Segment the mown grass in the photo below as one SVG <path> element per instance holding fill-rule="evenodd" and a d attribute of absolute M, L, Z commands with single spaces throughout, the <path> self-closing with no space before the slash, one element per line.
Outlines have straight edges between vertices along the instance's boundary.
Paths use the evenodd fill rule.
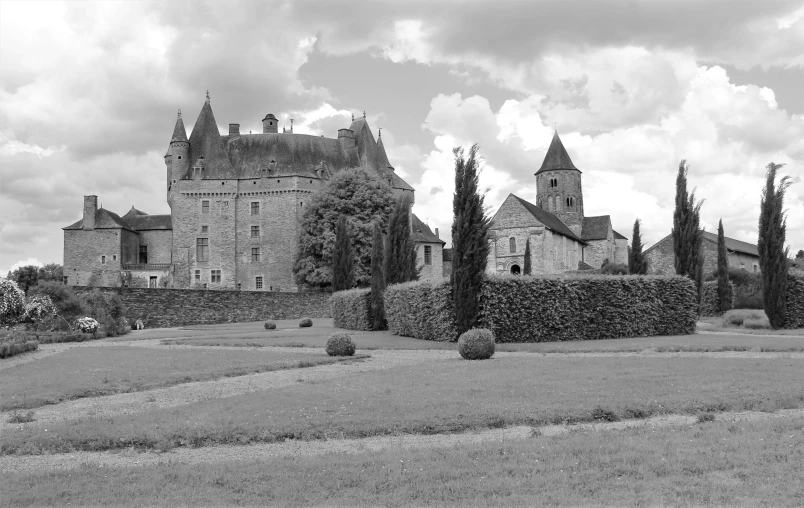
<path fill-rule="evenodd" d="M 4 506 L 241 506 L 580 506 L 803 506 L 804 498 L 804 418 L 734 423 L 716 422 L 673 428 L 639 428 L 620 431 L 582 432 L 556 437 L 535 437 L 523 440 L 491 442 L 440 449 L 390 449 L 371 453 L 327 455 L 188 465 L 169 463 L 153 467 L 105 468 L 90 466 L 68 471 L 2 475 L 0 482 Z"/>
<path fill-rule="evenodd" d="M 800 407 L 804 399 L 803 361 L 795 359 L 624 358 L 530 357 L 498 358 L 482 362 L 454 361 L 432 362 L 358 374 L 182 406 L 108 418 L 91 418 L 48 424 L 47 430 L 37 427 L 9 430 L 0 435 L 0 454 L 27 454 L 128 448 L 167 450 L 177 446 L 199 446 L 281 441 L 287 439 L 315 440 L 338 437 L 355 438 L 370 436 L 413 433 L 432 434 L 517 425 L 639 418 L 657 414 L 757 410 Z"/>
<path fill-rule="evenodd" d="M 88 346 L 71 349 L 29 364 L 23 364 L 0 371 L 0 410 L 28 409 L 72 399 L 138 391 L 195 381 L 207 380 L 283 369 L 307 367 L 339 361 L 324 354 L 284 353 L 268 350 L 258 352 L 225 350 L 184 350 L 115 346 Z"/>
<path fill-rule="evenodd" d="M 722 317 L 710 317 L 700 319 L 709 325 L 701 330 L 729 333 L 736 333 L 754 335 L 772 335 L 795 336 L 804 338 L 804 329 L 787 329 L 775 330 L 771 329 L 768 318 L 763 310 L 749 309 L 734 309 L 727 312 Z"/>

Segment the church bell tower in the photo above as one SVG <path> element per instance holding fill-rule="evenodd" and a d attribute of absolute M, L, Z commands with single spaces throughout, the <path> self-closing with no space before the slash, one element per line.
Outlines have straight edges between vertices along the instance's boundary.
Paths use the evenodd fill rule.
<path fill-rule="evenodd" d="M 536 181 L 536 202 L 539 207 L 552 213 L 568 226 L 576 235 L 581 236 L 584 215 L 581 176 L 581 171 L 575 167 L 557 133 L 555 132 L 540 169 L 535 173 Z"/>

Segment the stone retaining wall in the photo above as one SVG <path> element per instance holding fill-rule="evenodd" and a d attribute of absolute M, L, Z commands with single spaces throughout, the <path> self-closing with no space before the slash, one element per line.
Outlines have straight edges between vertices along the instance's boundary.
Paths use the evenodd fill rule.
<path fill-rule="evenodd" d="M 105 292 L 119 293 L 123 303 L 124 313 L 133 326 L 136 319 L 141 318 L 147 328 L 172 327 L 199 324 L 211 324 L 254 321 L 273 319 L 297 319 L 302 317 L 319 318 L 331 317 L 329 301 L 331 292 L 294 292 L 234 291 L 136 288 L 119 287 L 121 288 L 98 288 Z M 75 291 L 79 294 L 95 288 L 75 287 Z"/>

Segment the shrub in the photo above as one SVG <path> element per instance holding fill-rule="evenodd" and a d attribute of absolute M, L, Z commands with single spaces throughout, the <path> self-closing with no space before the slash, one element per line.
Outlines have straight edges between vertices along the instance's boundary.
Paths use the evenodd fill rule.
<path fill-rule="evenodd" d="M 264 324 L 264 328 L 267 330 L 271 330 L 276 329 L 276 323 L 273 321 L 266 321 Z"/>
<path fill-rule="evenodd" d="M 746 319 L 743 323 L 743 327 L 747 329 L 771 329 L 770 324 L 766 317 L 765 319 Z"/>
<path fill-rule="evenodd" d="M 372 326 L 370 300 L 370 289 L 352 289 L 334 293 L 330 299 L 330 304 L 334 321 L 334 325 L 339 328 L 354 330 L 371 330 Z"/>
<path fill-rule="evenodd" d="M 767 321 L 767 318 L 763 310 L 743 309 L 737 309 L 726 312 L 723 316 L 723 322 L 724 326 L 731 326 L 740 327 L 747 321 Z"/>
<path fill-rule="evenodd" d="M 458 350 L 461 356 L 465 359 L 470 360 L 487 359 L 492 357 L 495 351 L 495 341 L 493 332 L 487 329 L 472 329 L 462 334 L 458 341 Z"/>
<path fill-rule="evenodd" d="M 68 320 L 71 320 L 82 314 L 88 314 L 90 310 L 82 307 L 81 301 L 71 287 L 55 281 L 44 281 L 40 280 L 36 286 L 32 287 L 29 291 L 29 297 L 40 295 L 49 297 L 56 309 L 56 313 Z"/>
<path fill-rule="evenodd" d="M 734 308 L 739 309 L 743 308 L 748 309 L 763 309 L 762 294 L 762 282 L 760 274 L 749 272 L 743 269 L 737 268 L 729 268 L 729 281 L 734 285 L 735 291 Z"/>
<path fill-rule="evenodd" d="M 723 315 L 721 308 L 719 297 L 719 283 L 717 279 L 703 284 L 701 304 L 701 316 L 710 317 Z M 728 286 L 731 297 L 731 306 L 734 306 L 735 294 L 735 287 L 730 281 Z"/>
<path fill-rule="evenodd" d="M 698 423 L 702 423 L 711 422 L 715 420 L 715 415 L 712 413 L 706 412 L 702 412 L 697 415 L 697 421 Z"/>
<path fill-rule="evenodd" d="M 627 265 L 620 263 L 621 264 L 610 263 L 607 258 L 602 264 L 600 269 L 595 272 L 597 273 L 607 275 L 625 275 L 629 274 L 629 270 Z"/>
<path fill-rule="evenodd" d="M 299 327 L 312 327 L 313 323 L 311 319 L 306 317 L 301 319 L 299 323 Z"/>
<path fill-rule="evenodd" d="M 785 327 L 789 329 L 804 328 L 804 277 L 792 275 L 788 275 L 786 316 Z"/>
<path fill-rule="evenodd" d="M 0 358 L 7 358 L 30 351 L 38 349 L 39 341 L 31 340 L 27 341 L 18 340 L 14 341 L 6 342 L 0 344 Z"/>
<path fill-rule="evenodd" d="M 16 282 L 4 278 L 0 278 L 0 324 L 14 324 L 24 314 L 25 294 L 19 287 Z"/>
<path fill-rule="evenodd" d="M 573 277 L 561 277 L 492 276 L 485 280 L 482 293 L 481 325 L 492 330 L 498 342 L 531 342 L 573 340 L 589 340 L 646 336 L 694 334 L 697 317 L 697 294 L 695 283 L 684 277 L 676 276 L 579 276 Z"/>
<path fill-rule="evenodd" d="M 455 313 L 452 301 L 450 285 L 448 281 L 418 281 L 389 286 L 385 293 L 385 305 L 388 328 L 393 334 L 427 340 L 444 341 L 454 341 L 458 336 L 455 320 Z"/>
<path fill-rule="evenodd" d="M 99 327 L 99 323 L 94 319 L 89 317 L 80 318 L 77 322 L 77 326 L 80 331 L 84 333 L 94 333 L 98 331 Z"/>
<path fill-rule="evenodd" d="M 353 356 L 355 352 L 356 348 L 355 344 L 351 338 L 347 333 L 340 332 L 331 335 L 328 339 L 325 347 L 326 353 L 330 356 Z"/>

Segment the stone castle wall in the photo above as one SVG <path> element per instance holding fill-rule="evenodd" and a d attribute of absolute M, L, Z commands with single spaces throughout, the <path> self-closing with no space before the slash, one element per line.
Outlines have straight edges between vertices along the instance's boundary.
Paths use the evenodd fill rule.
<path fill-rule="evenodd" d="M 93 284 L 105 286 L 113 286 L 119 283 L 121 267 L 121 229 L 97 229 L 92 231 L 70 230 L 64 230 L 64 269 L 63 274 L 67 279 L 67 284 L 71 286 Z M 106 256 L 106 263 L 102 264 L 102 256 Z"/>
<path fill-rule="evenodd" d="M 422 243 L 417 245 L 417 257 L 416 266 L 421 268 L 419 280 L 441 280 L 443 277 L 443 244 L 439 243 Z M 431 264 L 425 264 L 424 253 L 424 245 L 431 246 Z"/>
<path fill-rule="evenodd" d="M 257 321 L 272 319 L 326 318 L 331 316 L 329 302 L 330 292 L 305 292 L 287 293 L 269 292 L 194 290 L 182 289 L 120 288 L 101 288 L 102 291 L 119 294 L 122 300 L 125 317 L 132 321 L 141 318 L 147 328 L 185 326 L 189 325 Z M 80 287 L 75 290 L 80 293 L 93 289 Z"/>

